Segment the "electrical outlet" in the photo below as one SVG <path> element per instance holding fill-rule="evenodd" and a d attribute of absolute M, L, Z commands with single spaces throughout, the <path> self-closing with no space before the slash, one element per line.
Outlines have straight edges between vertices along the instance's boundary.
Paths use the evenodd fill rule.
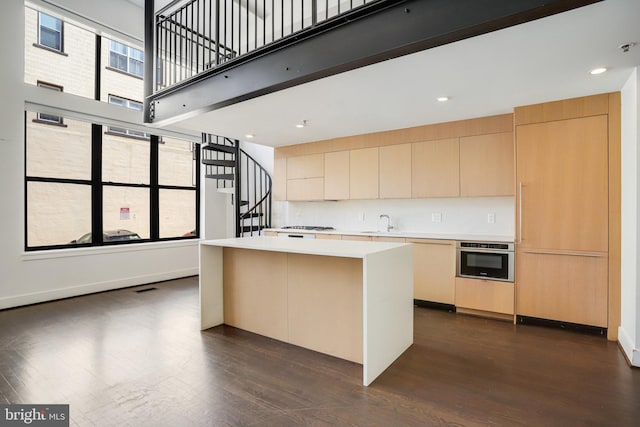
<path fill-rule="evenodd" d="M 432 222 L 436 223 L 440 223 L 442 220 L 442 214 L 440 213 L 432 213 L 431 218 Z"/>
<path fill-rule="evenodd" d="M 494 224 L 496 220 L 496 216 L 495 213 L 488 213 L 487 218 L 487 222 L 491 224 Z"/>

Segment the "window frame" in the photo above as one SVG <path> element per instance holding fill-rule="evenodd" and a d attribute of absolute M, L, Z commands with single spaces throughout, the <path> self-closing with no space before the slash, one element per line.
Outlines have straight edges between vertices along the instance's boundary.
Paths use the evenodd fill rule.
<path fill-rule="evenodd" d="M 197 239 L 199 235 L 200 211 L 200 143 L 193 139 L 195 157 L 196 179 L 194 186 L 159 185 L 159 144 L 161 144 L 161 136 L 151 134 L 149 140 L 150 159 L 150 184 L 136 184 L 117 182 L 105 182 L 102 178 L 102 138 L 104 129 L 108 125 L 92 123 L 91 142 L 92 152 L 91 179 L 52 178 L 44 176 L 27 176 L 27 167 L 28 163 L 27 148 L 28 135 L 26 123 L 27 112 L 25 109 L 24 150 L 24 175 L 25 179 L 24 198 L 25 207 L 24 216 L 24 248 L 25 252 L 72 248 L 81 248 L 101 246 L 127 245 L 152 242 L 171 241 Z M 86 185 L 91 186 L 91 212 L 92 236 L 97 236 L 89 243 L 71 243 L 51 245 L 28 246 L 28 215 L 29 211 L 28 200 L 28 182 L 42 182 Z M 149 189 L 150 196 L 149 205 L 149 237 L 136 240 L 111 241 L 107 242 L 103 241 L 103 191 L 105 187 L 119 187 L 144 188 Z M 162 189 L 188 190 L 195 192 L 195 236 L 181 236 L 160 238 L 160 217 L 159 194 Z"/>
<path fill-rule="evenodd" d="M 108 98 L 107 102 L 110 104 L 115 105 L 122 107 L 131 109 L 137 111 L 143 111 L 144 106 L 142 102 L 123 97 L 118 95 L 108 94 Z M 118 136 L 134 138 L 138 139 L 149 140 L 151 135 L 145 132 L 139 131 L 123 128 L 108 126 L 106 132 L 106 134 Z M 112 102 L 112 99 L 117 99 L 122 102 L 126 105 L 121 105 L 117 103 Z M 132 104 L 136 104 L 140 106 L 140 109 L 131 107 Z"/>
<path fill-rule="evenodd" d="M 63 117 L 45 113 L 38 112 L 35 119 L 32 121 L 39 123 L 58 126 L 66 126 L 64 123 Z M 37 81 L 37 86 L 56 91 L 63 92 L 63 86 L 38 80 Z M 45 116 L 51 117 L 47 119 Z M 54 118 L 56 119 L 49 119 Z"/>
<path fill-rule="evenodd" d="M 49 14 L 39 11 L 38 10 L 37 44 L 41 47 L 55 52 L 64 53 L 64 21 Z M 58 49 L 43 43 L 42 40 L 42 26 L 54 32 L 59 33 L 59 40 L 60 48 Z M 60 22 L 60 30 L 54 29 L 56 28 L 51 28 L 43 24 L 41 18 L 42 15 L 46 16 L 59 22 Z"/>
<path fill-rule="evenodd" d="M 118 41 L 110 39 L 109 48 L 109 64 L 107 68 L 113 70 L 120 72 L 139 78 L 144 78 L 144 52 L 141 50 L 127 45 Z M 112 61 L 112 53 L 123 58 L 126 65 L 124 69 L 116 64 L 114 65 Z M 131 60 L 141 64 L 141 71 L 139 74 L 132 71 Z M 114 44 L 121 46 L 125 48 L 126 54 L 113 49 Z M 142 60 L 135 57 L 136 53 L 142 56 Z"/>

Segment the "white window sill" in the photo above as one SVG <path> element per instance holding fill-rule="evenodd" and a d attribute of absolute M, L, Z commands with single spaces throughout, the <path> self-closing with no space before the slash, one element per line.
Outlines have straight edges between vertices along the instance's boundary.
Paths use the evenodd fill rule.
<path fill-rule="evenodd" d="M 191 239 L 186 240 L 140 243 L 132 244 L 94 247 L 79 247 L 28 252 L 24 252 L 21 256 L 21 261 L 28 261 L 70 257 L 93 256 L 97 255 L 115 253 L 129 253 L 141 251 L 160 250 L 183 247 L 198 246 L 200 239 Z"/>

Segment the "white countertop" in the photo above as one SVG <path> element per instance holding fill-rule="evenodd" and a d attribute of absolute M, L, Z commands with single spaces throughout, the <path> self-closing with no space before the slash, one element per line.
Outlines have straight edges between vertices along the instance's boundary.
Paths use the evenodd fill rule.
<path fill-rule="evenodd" d="M 337 240 L 309 239 L 292 239 L 273 237 L 247 237 L 243 238 L 236 238 L 200 241 L 200 245 L 204 245 L 246 249 L 279 252 L 295 253 L 315 255 L 343 257 L 348 258 L 364 258 L 370 254 L 382 252 L 407 245 L 403 243 L 377 242 L 359 241 Z"/>
<path fill-rule="evenodd" d="M 264 230 L 294 234 L 301 234 L 305 233 L 312 234 L 326 234 L 353 235 L 372 236 L 405 238 L 426 239 L 446 240 L 469 241 L 496 242 L 505 242 L 514 243 L 514 236 L 500 235 L 488 235 L 435 233 L 404 231 L 393 231 L 389 232 L 371 231 L 338 230 L 318 231 L 310 230 L 290 229 L 272 228 Z"/>

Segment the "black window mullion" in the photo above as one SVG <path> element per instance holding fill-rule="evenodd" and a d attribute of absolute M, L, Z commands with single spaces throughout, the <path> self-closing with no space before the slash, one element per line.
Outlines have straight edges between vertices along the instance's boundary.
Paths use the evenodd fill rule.
<path fill-rule="evenodd" d="M 159 166 L 159 137 L 156 135 L 151 135 L 150 138 L 150 237 L 153 242 L 159 240 Z"/>
<path fill-rule="evenodd" d="M 194 143 L 195 159 L 195 164 L 196 172 L 195 170 L 196 186 L 196 207 L 195 212 L 196 216 L 195 221 L 196 236 L 200 237 L 200 169 L 201 159 L 200 144 Z"/>
<path fill-rule="evenodd" d="M 92 163 L 91 167 L 92 185 L 91 201 L 92 211 L 92 245 L 99 245 L 103 244 L 103 197 L 102 174 L 102 126 L 98 124 L 92 124 Z"/>

